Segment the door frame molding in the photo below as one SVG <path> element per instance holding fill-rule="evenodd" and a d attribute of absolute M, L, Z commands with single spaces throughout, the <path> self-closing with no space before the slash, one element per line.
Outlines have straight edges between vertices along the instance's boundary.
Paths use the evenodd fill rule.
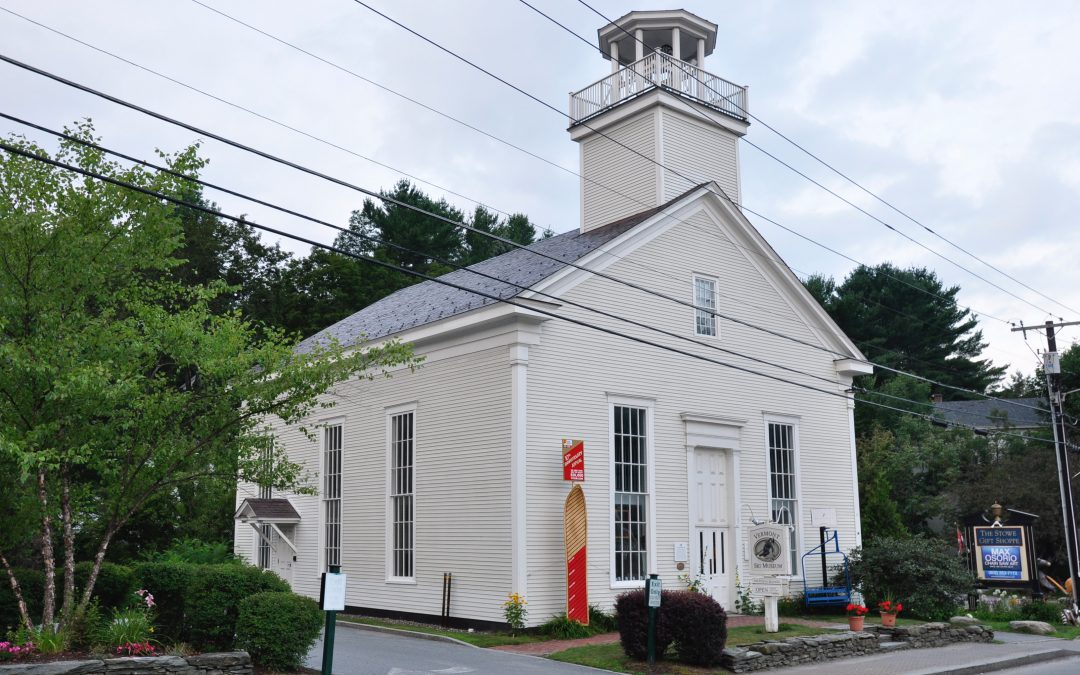
<path fill-rule="evenodd" d="M 714 450 L 724 452 L 730 474 L 727 482 L 731 487 L 728 503 L 730 508 L 729 529 L 731 533 L 730 552 L 731 568 L 736 576 L 741 575 L 743 538 L 741 516 L 738 505 L 742 503 L 740 481 L 741 437 L 743 426 L 747 423 L 746 419 L 688 412 L 680 414 L 686 434 L 687 496 L 687 538 L 692 555 L 689 563 L 693 564 L 695 553 L 700 556 L 694 536 L 697 525 L 695 517 L 692 491 L 695 469 L 694 450 Z M 723 603 L 726 609 L 731 606 L 735 591 L 734 578 L 729 571 L 729 594 Z"/>

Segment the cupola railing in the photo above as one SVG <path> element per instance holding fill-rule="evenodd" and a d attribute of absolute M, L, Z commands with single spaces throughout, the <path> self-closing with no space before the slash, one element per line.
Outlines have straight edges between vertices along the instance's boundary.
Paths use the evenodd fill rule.
<path fill-rule="evenodd" d="M 744 121 L 748 121 L 746 88 L 723 79 L 691 64 L 660 52 L 654 52 L 577 92 L 570 94 L 570 119 L 573 126 L 622 102 L 657 88 L 663 88 L 691 99 L 723 114 Z"/>

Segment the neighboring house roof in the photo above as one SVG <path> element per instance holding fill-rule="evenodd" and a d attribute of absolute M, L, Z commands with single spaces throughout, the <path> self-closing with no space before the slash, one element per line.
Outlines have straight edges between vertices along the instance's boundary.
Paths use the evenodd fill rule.
<path fill-rule="evenodd" d="M 298 523 L 302 519 L 289 500 L 282 498 L 245 498 L 238 508 L 234 518 L 238 520 L 266 523 Z"/>
<path fill-rule="evenodd" d="M 1015 428 L 1034 428 L 1048 425 L 1048 420 L 1044 413 L 1032 408 L 1047 408 L 1046 400 L 1037 397 L 993 400 L 989 399 L 968 401 L 954 401 L 934 403 L 935 416 L 946 422 L 983 429 L 1001 428 L 1007 426 Z M 1005 401 L 1016 403 L 1021 405 L 1011 405 Z"/>
<path fill-rule="evenodd" d="M 443 275 L 439 279 L 483 292 L 503 300 L 515 297 L 527 289 L 639 224 L 700 187 L 695 188 L 659 206 L 584 233 L 574 230 L 535 242 L 524 249 L 516 249 L 465 268 Z M 432 281 L 425 281 L 397 291 L 300 342 L 298 351 L 304 352 L 335 337 L 345 347 L 380 338 L 498 302 L 492 299 Z M 475 270 L 507 282 L 503 283 L 467 271 Z M 558 260 L 536 255 L 533 251 L 554 257 Z"/>

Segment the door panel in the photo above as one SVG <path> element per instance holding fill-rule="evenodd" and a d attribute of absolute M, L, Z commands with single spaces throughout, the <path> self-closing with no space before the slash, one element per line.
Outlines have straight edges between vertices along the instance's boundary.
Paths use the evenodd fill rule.
<path fill-rule="evenodd" d="M 693 456 L 691 494 L 692 522 L 696 523 L 692 532 L 694 555 L 692 562 L 694 575 L 701 581 L 703 590 L 717 600 L 727 609 L 731 592 L 730 571 L 733 561 L 733 549 L 728 519 L 730 498 L 727 468 L 727 453 L 720 450 L 694 449 Z"/>

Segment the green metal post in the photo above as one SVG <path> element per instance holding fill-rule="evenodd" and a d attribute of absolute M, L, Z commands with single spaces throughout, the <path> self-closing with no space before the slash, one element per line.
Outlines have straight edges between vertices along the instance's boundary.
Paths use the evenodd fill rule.
<path fill-rule="evenodd" d="M 656 621 L 657 608 L 650 605 L 648 608 L 647 649 L 647 659 L 650 664 L 655 663 L 655 643 Z M 658 578 L 658 574 L 650 574 L 650 578 L 647 581 L 645 595 L 648 604 L 651 588 Z"/>
<path fill-rule="evenodd" d="M 334 646 L 336 623 L 336 611 L 327 611 L 326 613 L 323 647 L 322 670 L 322 675 L 332 675 Z M 330 565 L 328 571 L 334 574 L 340 573 L 340 566 L 336 565 Z"/>

